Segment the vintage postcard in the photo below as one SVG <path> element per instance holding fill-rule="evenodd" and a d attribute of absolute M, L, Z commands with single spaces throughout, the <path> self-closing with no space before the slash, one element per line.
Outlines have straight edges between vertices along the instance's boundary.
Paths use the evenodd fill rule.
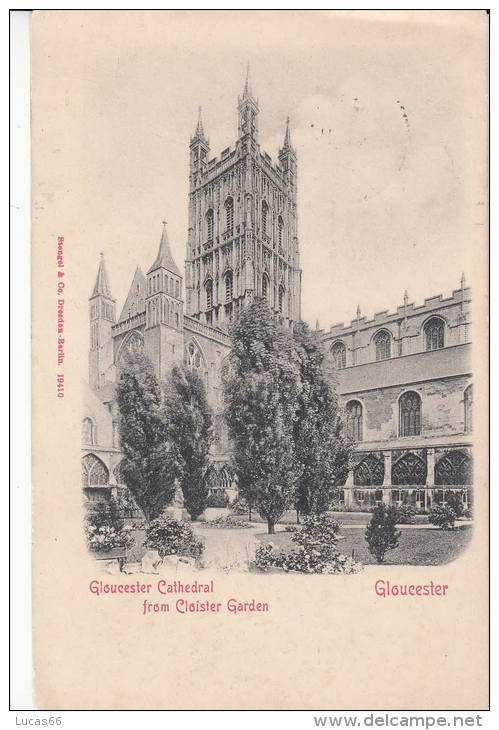
<path fill-rule="evenodd" d="M 37 709 L 136 710 L 486 710 L 488 706 L 488 504 L 488 13 L 482 11 L 56 11 L 35 11 L 31 18 L 32 248 L 33 627 L 35 701 Z"/>

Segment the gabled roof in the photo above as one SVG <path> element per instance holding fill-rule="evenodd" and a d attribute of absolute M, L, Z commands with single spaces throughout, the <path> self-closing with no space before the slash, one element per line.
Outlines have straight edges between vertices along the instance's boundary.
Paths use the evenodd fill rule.
<path fill-rule="evenodd" d="M 137 267 L 124 305 L 121 312 L 118 322 L 121 322 L 130 317 L 145 311 L 146 285 L 146 279 L 143 273 L 139 267 Z"/>
<path fill-rule="evenodd" d="M 170 247 L 166 227 L 166 221 L 163 221 L 163 229 L 158 254 L 153 264 L 148 271 L 148 274 L 159 268 L 163 268 L 181 277 L 181 274 L 173 258 Z"/>

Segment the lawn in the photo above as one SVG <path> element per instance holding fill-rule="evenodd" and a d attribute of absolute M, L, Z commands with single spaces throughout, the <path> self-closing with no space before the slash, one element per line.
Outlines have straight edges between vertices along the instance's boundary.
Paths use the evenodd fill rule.
<path fill-rule="evenodd" d="M 432 529 L 412 529 L 408 527 L 402 530 L 399 546 L 386 554 L 384 563 L 388 565 L 439 565 L 451 562 L 464 552 L 471 540 L 472 534 L 471 526 L 467 525 L 458 527 L 452 531 Z M 340 532 L 341 538 L 338 542 L 338 547 L 342 554 L 353 557 L 364 564 L 375 564 L 376 560 L 369 552 L 365 538 L 363 529 L 343 527 Z M 274 535 L 262 534 L 255 535 L 258 539 L 265 543 L 271 542 L 277 547 L 287 550 L 294 546 L 291 538 L 293 533 L 279 532 Z"/>

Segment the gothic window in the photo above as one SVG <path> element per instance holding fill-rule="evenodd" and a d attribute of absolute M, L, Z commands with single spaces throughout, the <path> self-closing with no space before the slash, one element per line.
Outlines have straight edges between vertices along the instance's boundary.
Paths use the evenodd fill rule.
<path fill-rule="evenodd" d="M 440 485 L 459 486 L 472 484 L 472 464 L 471 459 L 464 451 L 454 450 L 446 453 L 435 465 L 435 484 Z"/>
<path fill-rule="evenodd" d="M 85 418 L 82 423 L 82 444 L 93 445 L 95 444 L 95 429 L 93 421 L 89 418 Z"/>
<path fill-rule="evenodd" d="M 124 341 L 120 349 L 117 361 L 117 365 L 123 365 L 124 359 L 130 356 L 134 356 L 139 351 L 143 350 L 143 340 L 140 334 L 133 330 L 127 337 Z"/>
<path fill-rule="evenodd" d="M 284 225 L 283 220 L 281 216 L 279 216 L 278 221 L 278 243 L 280 247 L 282 247 L 283 241 L 283 231 Z"/>
<path fill-rule="evenodd" d="M 464 393 L 464 405 L 465 427 L 465 431 L 469 433 L 473 430 L 473 385 L 469 385 L 466 389 Z"/>
<path fill-rule="evenodd" d="M 179 315 L 177 311 L 175 314 L 175 326 L 178 330 L 179 326 Z"/>
<path fill-rule="evenodd" d="M 175 283 L 175 295 L 178 300 L 180 297 L 180 282 L 177 280 Z"/>
<path fill-rule="evenodd" d="M 369 454 L 354 468 L 354 485 L 359 486 L 378 486 L 383 484 L 384 476 L 384 466 L 383 462 L 372 454 Z"/>
<path fill-rule="evenodd" d="M 439 318 L 433 316 L 426 324 L 424 329 L 425 333 L 426 351 L 430 351 L 440 349 L 444 347 L 444 322 Z"/>
<path fill-rule="evenodd" d="M 284 288 L 281 286 L 279 286 L 278 297 L 278 301 L 279 311 L 282 315 L 283 311 L 284 292 Z"/>
<path fill-rule="evenodd" d="M 264 201 L 262 204 L 262 233 L 267 236 L 267 227 L 268 211 L 268 207 L 266 202 Z"/>
<path fill-rule="evenodd" d="M 206 215 L 207 235 L 207 242 L 211 244 L 213 243 L 214 223 L 214 214 L 212 209 L 209 209 Z"/>
<path fill-rule="evenodd" d="M 346 407 L 347 417 L 347 434 L 357 441 L 363 441 L 363 410 L 360 402 L 356 400 L 348 402 Z"/>
<path fill-rule="evenodd" d="M 419 435 L 421 434 L 421 398 L 416 392 L 406 392 L 401 397 L 399 403 L 399 433 L 401 437 Z"/>
<path fill-rule="evenodd" d="M 262 282 L 262 297 L 266 300 L 268 301 L 269 297 L 269 280 L 267 275 L 263 273 Z"/>
<path fill-rule="evenodd" d="M 397 485 L 424 485 L 426 482 L 426 464 L 424 460 L 415 454 L 411 453 L 407 453 L 400 457 L 392 466 L 392 484 Z"/>
<path fill-rule="evenodd" d="M 385 331 L 380 331 L 376 336 L 374 341 L 376 350 L 376 361 L 380 361 L 385 360 L 390 358 L 390 335 Z"/>
<path fill-rule="evenodd" d="M 225 296 L 226 302 L 231 302 L 233 295 L 233 275 L 230 270 L 225 277 Z"/>
<path fill-rule="evenodd" d="M 93 454 L 88 454 L 82 458 L 81 462 L 82 466 L 82 484 L 84 487 L 93 486 L 104 486 L 109 484 L 109 473 L 107 468 L 104 463 Z"/>
<path fill-rule="evenodd" d="M 233 229 L 234 217 L 234 206 L 233 197 L 228 197 L 225 203 L 226 225 L 226 231 L 232 233 Z"/>
<path fill-rule="evenodd" d="M 335 369 L 342 369 L 346 367 L 346 348 L 344 342 L 337 342 L 332 345 L 331 352 L 334 361 Z"/>
<path fill-rule="evenodd" d="M 206 308 L 207 310 L 211 310 L 213 305 L 213 284 L 211 280 L 207 280 L 205 287 L 206 291 Z"/>

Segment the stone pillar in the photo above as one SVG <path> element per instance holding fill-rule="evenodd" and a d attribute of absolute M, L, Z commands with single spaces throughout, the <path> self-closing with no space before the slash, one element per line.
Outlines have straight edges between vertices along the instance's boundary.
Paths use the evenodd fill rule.
<path fill-rule="evenodd" d="M 353 502 L 353 470 L 349 469 L 346 481 L 344 487 L 344 495 L 345 499 L 344 502 L 346 507 L 351 507 Z"/>
<path fill-rule="evenodd" d="M 392 455 L 391 451 L 383 451 L 384 463 L 384 469 L 383 492 L 383 502 L 387 504 L 391 504 L 391 477 L 392 459 Z"/>
<path fill-rule="evenodd" d="M 428 510 L 432 506 L 433 498 L 434 481 L 435 461 L 435 452 L 434 448 L 427 448 L 427 475 L 425 489 L 425 509 Z"/>

